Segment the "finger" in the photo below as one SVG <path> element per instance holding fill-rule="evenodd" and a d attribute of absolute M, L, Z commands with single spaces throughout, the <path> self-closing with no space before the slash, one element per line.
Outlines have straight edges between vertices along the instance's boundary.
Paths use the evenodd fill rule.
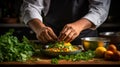
<path fill-rule="evenodd" d="M 37 38 L 40 42 L 44 44 L 45 42 L 46 44 L 46 42 L 42 34 L 40 35 L 38 35 Z"/>
<path fill-rule="evenodd" d="M 71 31 L 72 30 L 68 30 L 64 33 L 61 33 L 61 36 L 58 38 L 62 41 L 63 41 L 67 38 L 65 37 L 68 37 Z"/>
<path fill-rule="evenodd" d="M 45 43 L 52 41 L 52 38 L 49 36 L 48 31 L 49 31 L 48 27 L 45 27 L 41 32 L 41 40 Z"/>
<path fill-rule="evenodd" d="M 65 41 L 67 42 L 70 42 L 74 40 L 77 36 L 74 32 L 73 36 L 72 33 L 68 39 L 67 37 Z"/>
<path fill-rule="evenodd" d="M 67 42 L 73 37 L 74 33 L 72 30 L 64 40 L 65 41 Z"/>
<path fill-rule="evenodd" d="M 52 29 L 49 29 L 48 34 L 53 40 L 57 40 L 57 37 L 55 33 L 54 33 Z"/>
<path fill-rule="evenodd" d="M 61 41 L 65 41 L 63 40 L 66 39 L 66 36 L 67 38 L 72 30 L 69 28 L 67 28 L 66 31 L 62 31 L 60 34 L 59 38 Z"/>
<path fill-rule="evenodd" d="M 68 37 L 66 37 L 65 41 L 67 42 L 71 42 L 73 40 L 77 37 L 77 34 L 74 29 L 71 28 L 71 32 L 69 33 Z"/>
<path fill-rule="evenodd" d="M 52 39 L 53 40 L 57 40 L 57 37 L 53 32 L 49 31 L 48 33 Z"/>
<path fill-rule="evenodd" d="M 42 39 L 41 38 L 40 39 L 38 35 L 36 35 L 36 37 L 41 43 Z"/>
<path fill-rule="evenodd" d="M 69 29 L 66 25 L 61 32 L 63 33 L 67 31 Z"/>
<path fill-rule="evenodd" d="M 60 34 L 59 38 L 58 36 L 59 41 L 63 41 L 65 39 L 63 39 L 65 35 L 61 34 Z"/>
<path fill-rule="evenodd" d="M 43 34 L 42 36 L 44 36 L 42 38 L 44 43 L 47 43 L 48 41 L 47 37 L 45 37 L 47 36 Z"/>
<path fill-rule="evenodd" d="M 61 40 L 62 40 L 63 36 L 63 33 L 67 31 L 67 30 L 66 26 L 65 26 L 62 31 L 61 31 L 59 36 L 58 39 Z"/>
<path fill-rule="evenodd" d="M 48 43 L 49 42 L 55 40 L 48 34 L 49 32 L 49 30 L 46 30 L 45 33 L 45 37 Z"/>

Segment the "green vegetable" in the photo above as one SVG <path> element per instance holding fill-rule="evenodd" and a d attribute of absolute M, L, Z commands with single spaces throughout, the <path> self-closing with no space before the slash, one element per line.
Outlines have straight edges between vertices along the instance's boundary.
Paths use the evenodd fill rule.
<path fill-rule="evenodd" d="M 56 64 L 57 63 L 58 65 L 58 60 L 61 60 L 59 59 L 63 60 L 67 60 L 68 62 L 68 60 L 75 61 L 86 60 L 86 61 L 94 58 L 95 56 L 95 52 L 91 50 L 89 50 L 85 52 L 81 52 L 74 55 L 68 55 L 64 56 L 60 55 L 59 56 L 58 58 L 53 58 L 51 61 L 52 64 Z"/>
<path fill-rule="evenodd" d="M 52 60 L 51 58 L 51 64 L 58 64 L 58 59 L 57 58 L 53 58 Z"/>
<path fill-rule="evenodd" d="M 10 29 L 8 32 L 3 35 L 0 36 L 0 62 L 9 61 L 25 61 L 31 58 L 31 57 L 34 53 L 34 49 L 29 40 L 24 36 L 23 37 L 22 42 L 19 41 L 17 37 L 12 35 L 14 31 L 14 29 Z"/>
<path fill-rule="evenodd" d="M 74 55 L 67 55 L 65 56 L 59 55 L 59 59 L 63 59 L 75 61 L 84 60 L 89 60 L 94 58 L 95 56 L 95 55 L 94 51 L 89 50 L 85 52 L 81 52 Z"/>

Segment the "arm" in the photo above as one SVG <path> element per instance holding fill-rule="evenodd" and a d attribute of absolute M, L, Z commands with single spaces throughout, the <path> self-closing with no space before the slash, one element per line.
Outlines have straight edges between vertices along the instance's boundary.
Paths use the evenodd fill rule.
<path fill-rule="evenodd" d="M 89 7 L 89 11 L 84 17 L 79 20 L 72 23 L 66 25 L 61 32 L 59 38 L 61 40 L 63 40 L 67 42 L 70 42 L 76 38 L 80 33 L 82 31 L 86 29 L 93 29 L 93 30 L 100 26 L 106 19 L 108 14 L 110 4 L 110 0 L 89 0 L 90 4 Z"/>
<path fill-rule="evenodd" d="M 44 23 L 42 21 L 41 11 L 42 11 L 44 7 L 43 4 L 43 0 L 24 0 L 23 3 L 22 7 L 21 8 L 22 14 L 22 18 L 26 25 L 27 23 L 31 29 L 36 33 L 36 37 L 42 42 L 40 43 L 46 43 L 50 41 L 53 41 L 57 39 L 57 36 L 56 36 L 51 28 L 44 25 Z"/>
<path fill-rule="evenodd" d="M 22 3 L 21 10 L 22 18 L 25 24 L 28 24 L 29 21 L 36 18 L 40 20 L 42 23 L 42 19 L 41 12 L 42 11 L 44 7 L 43 6 L 43 0 L 23 0 L 23 5 Z"/>
<path fill-rule="evenodd" d="M 108 15 L 109 11 L 110 5 L 111 0 L 89 0 L 90 5 L 89 6 L 90 9 L 88 14 L 87 14 L 82 18 L 85 18 L 91 22 L 95 25 L 95 28 L 92 29 L 94 29 L 99 27 L 106 19 Z"/>

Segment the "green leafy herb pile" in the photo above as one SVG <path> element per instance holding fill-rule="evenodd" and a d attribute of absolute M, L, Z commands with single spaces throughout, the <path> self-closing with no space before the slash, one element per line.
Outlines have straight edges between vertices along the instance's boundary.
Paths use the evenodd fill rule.
<path fill-rule="evenodd" d="M 23 37 L 22 42 L 19 41 L 17 37 L 12 35 L 14 31 L 14 29 L 10 29 L 8 32 L 3 35 L 0 36 L 0 62 L 9 61 L 22 61 L 22 62 L 27 60 L 31 58 L 31 57 L 34 53 L 34 49 L 31 44 L 29 40 L 24 36 Z"/>
<path fill-rule="evenodd" d="M 95 56 L 95 52 L 91 50 L 87 50 L 89 51 L 82 52 L 72 55 L 68 55 L 64 56 L 60 55 L 59 56 L 58 58 L 53 58 L 51 61 L 52 64 L 58 64 L 58 60 L 63 60 L 61 59 L 74 61 L 86 60 L 86 61 L 94 58 Z"/>

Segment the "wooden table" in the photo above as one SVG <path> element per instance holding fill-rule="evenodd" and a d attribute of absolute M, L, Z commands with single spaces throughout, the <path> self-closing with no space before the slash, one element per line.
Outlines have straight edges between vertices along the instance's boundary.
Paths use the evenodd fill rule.
<path fill-rule="evenodd" d="M 102 58 L 94 58 L 90 60 L 87 61 L 83 60 L 77 61 L 73 62 L 75 61 L 60 60 L 59 59 L 58 64 L 51 64 L 51 60 L 52 58 L 45 57 L 40 55 L 36 56 L 32 59 L 34 60 L 29 60 L 25 62 L 0 62 L 0 65 L 4 65 L 7 66 L 5 65 L 9 66 L 7 65 L 14 65 L 16 67 L 20 66 L 20 67 L 25 66 L 26 67 L 26 65 L 29 66 L 33 66 L 34 67 L 34 65 L 40 66 L 41 65 L 54 65 L 52 66 L 56 65 L 54 66 L 59 65 L 81 65 L 79 66 L 84 65 L 111 65 L 109 66 L 113 65 L 113 66 L 114 67 L 116 67 L 114 65 L 119 65 L 120 65 L 120 61 L 109 61 L 105 60 Z M 21 65 L 22 65 L 23 66 L 21 66 Z M 2 66 L 0 66 L 0 67 L 1 67 Z M 12 66 L 12 67 L 13 67 L 14 66 Z"/>
<path fill-rule="evenodd" d="M 74 62 L 73 61 L 61 60 L 58 61 L 58 64 L 51 64 L 51 59 L 46 58 L 42 58 L 38 57 L 34 59 L 37 59 L 35 60 L 31 60 L 24 62 L 4 62 L 0 63 L 0 67 L 42 67 L 40 66 L 47 67 L 55 67 L 59 66 L 64 67 L 62 66 L 68 67 L 72 67 L 70 66 L 75 67 L 85 67 L 83 66 L 87 67 L 85 66 L 92 67 L 99 67 L 97 66 L 103 67 L 103 66 L 107 67 L 111 66 L 110 67 L 114 66 L 112 67 L 120 67 L 119 64 L 120 66 L 120 61 L 107 61 L 103 59 L 97 59 L 95 58 L 91 60 L 86 61 L 82 60 Z"/>
<path fill-rule="evenodd" d="M 60 60 L 59 60 L 57 65 L 72 65 L 70 64 L 75 65 L 77 65 L 75 64 L 80 65 L 87 65 L 85 64 L 92 65 L 120 65 L 120 61 L 107 61 L 103 59 L 99 59 L 95 58 L 94 59 L 86 61 L 84 60 L 77 61 L 73 62 L 75 61 Z M 31 60 L 24 62 L 1 62 L 0 65 L 2 64 L 5 65 L 46 65 L 44 64 L 49 65 L 51 65 L 51 59 L 45 58 L 41 58 L 37 57 L 39 58 L 34 58 L 37 60 Z M 53 65 L 53 64 L 52 63 L 52 65 Z"/>

